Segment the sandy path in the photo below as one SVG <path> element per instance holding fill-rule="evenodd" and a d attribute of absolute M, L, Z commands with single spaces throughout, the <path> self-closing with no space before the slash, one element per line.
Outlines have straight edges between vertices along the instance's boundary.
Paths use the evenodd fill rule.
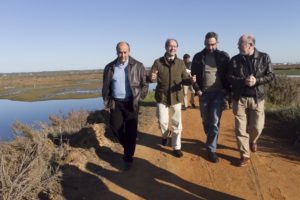
<path fill-rule="evenodd" d="M 233 164 L 239 157 L 233 130 L 234 126 L 232 111 L 228 110 L 223 112 L 219 139 L 218 154 L 220 158 L 220 162 L 216 164 L 207 161 L 206 152 L 204 146 L 205 137 L 200 119 L 199 109 L 189 109 L 183 112 L 183 123 L 182 150 L 185 155 L 181 158 L 173 157 L 171 147 L 164 147 L 160 145 L 161 139 L 156 120 L 154 107 L 143 107 L 140 119 L 138 143 L 133 167 L 128 171 L 122 171 L 122 163 L 120 151 L 115 151 L 105 148 L 96 153 L 103 162 L 98 162 L 96 158 L 90 158 L 92 154 L 87 156 L 87 161 L 80 171 L 80 177 L 75 180 L 69 177 L 79 173 L 76 171 L 67 176 L 64 195 L 69 199 L 296 199 L 300 199 L 300 157 L 287 143 L 272 138 L 269 133 L 273 131 L 271 127 L 267 127 L 263 136 L 259 142 L 259 150 L 251 158 L 251 163 L 244 167 L 237 167 Z"/>

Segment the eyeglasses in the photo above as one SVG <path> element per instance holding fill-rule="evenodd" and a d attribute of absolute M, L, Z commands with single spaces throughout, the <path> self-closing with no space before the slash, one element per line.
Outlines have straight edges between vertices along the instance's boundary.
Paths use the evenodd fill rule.
<path fill-rule="evenodd" d="M 209 44 L 207 43 L 204 45 L 209 46 L 216 46 L 217 44 L 218 43 L 213 43 Z"/>
<path fill-rule="evenodd" d="M 248 44 L 251 46 L 254 44 L 250 42 L 251 43 L 247 42 L 240 42 L 236 45 L 240 46 L 244 46 Z"/>
<path fill-rule="evenodd" d="M 166 47 L 171 48 L 177 48 L 177 46 L 173 45 L 169 45 Z"/>

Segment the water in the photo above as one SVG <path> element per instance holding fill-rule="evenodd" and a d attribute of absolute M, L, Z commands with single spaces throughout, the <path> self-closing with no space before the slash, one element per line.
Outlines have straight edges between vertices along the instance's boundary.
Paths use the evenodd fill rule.
<path fill-rule="evenodd" d="M 31 125 L 35 122 L 48 122 L 49 115 L 58 115 L 60 116 L 65 115 L 71 111 L 79 111 L 80 109 L 89 110 L 87 111 L 99 110 L 103 108 L 103 101 L 101 97 L 98 98 L 84 99 L 73 100 L 75 99 L 61 100 L 54 100 L 31 102 L 23 102 L 7 100 L 0 100 L 0 109 L 1 113 L 0 120 L 0 141 L 9 140 L 13 138 L 11 126 L 17 120 L 18 120 L 25 124 Z"/>
<path fill-rule="evenodd" d="M 97 98 L 85 99 L 81 99 L 53 100 L 43 101 L 29 102 L 25 102 L 6 100 L 0 100 L 0 141 L 5 141 L 13 138 L 11 126 L 17 120 L 25 124 L 30 125 L 34 124 L 36 122 L 49 122 L 48 117 L 51 115 L 57 115 L 61 116 L 66 115 L 71 111 L 78 111 L 81 109 L 90 111 L 99 110 L 103 109 L 103 101 L 102 97 Z M 156 86 L 156 82 L 149 85 L 149 91 L 153 91 Z"/>
<path fill-rule="evenodd" d="M 287 75 L 287 77 L 292 78 L 300 78 L 300 75 Z"/>

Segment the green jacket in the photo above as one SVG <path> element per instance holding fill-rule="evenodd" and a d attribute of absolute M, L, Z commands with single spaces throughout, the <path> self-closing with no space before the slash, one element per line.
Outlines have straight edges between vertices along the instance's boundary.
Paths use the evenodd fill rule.
<path fill-rule="evenodd" d="M 177 104 L 182 102 L 183 95 L 182 88 L 182 84 L 187 85 L 191 85 L 191 81 L 188 76 L 184 62 L 184 61 L 176 57 L 172 62 L 167 61 L 165 57 L 161 57 L 157 59 L 153 63 L 150 73 L 150 77 L 152 72 L 158 71 L 157 76 L 157 84 L 155 92 L 155 98 L 157 103 L 162 103 L 168 106 Z"/>

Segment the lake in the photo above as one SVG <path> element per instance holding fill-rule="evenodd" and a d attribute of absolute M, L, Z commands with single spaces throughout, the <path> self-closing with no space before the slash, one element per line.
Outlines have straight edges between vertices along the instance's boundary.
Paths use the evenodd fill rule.
<path fill-rule="evenodd" d="M 75 99 L 57 100 L 53 100 L 30 102 L 26 102 L 7 100 L 0 100 L 0 141 L 6 141 L 13 138 L 11 126 L 17 120 L 27 125 L 31 125 L 35 122 L 49 122 L 48 118 L 50 114 L 51 115 L 57 115 L 61 116 L 66 115 L 71 111 L 78 111 L 82 109 L 90 111 L 99 110 L 103 109 L 103 101 L 101 96 L 97 98 L 85 99 Z M 156 86 L 156 82 L 149 85 L 149 91 L 153 91 Z"/>
<path fill-rule="evenodd" d="M 80 109 L 89 110 L 87 111 L 99 110 L 103 108 L 103 102 L 102 97 L 98 97 L 100 98 L 82 99 L 53 100 L 32 102 L 25 102 L 6 100 L 0 100 L 1 113 L 0 120 L 0 140 L 2 141 L 9 140 L 13 138 L 11 126 L 17 120 L 21 121 L 22 123 L 30 125 L 37 121 L 49 122 L 48 118 L 50 114 L 51 115 L 57 115 L 62 116 L 67 114 L 71 111 L 79 111 Z"/>

